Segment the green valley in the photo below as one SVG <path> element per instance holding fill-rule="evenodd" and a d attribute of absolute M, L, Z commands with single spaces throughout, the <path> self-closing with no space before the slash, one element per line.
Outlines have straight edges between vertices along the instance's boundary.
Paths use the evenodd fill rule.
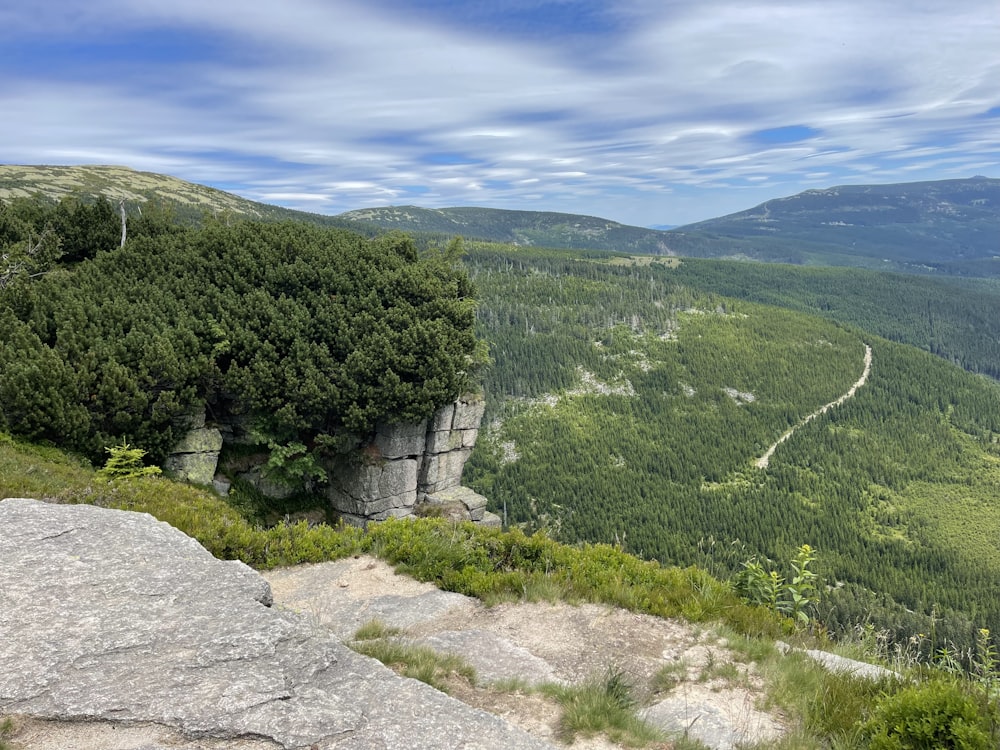
<path fill-rule="evenodd" d="M 490 399 L 486 433 L 471 462 L 467 481 L 507 511 L 509 522 L 547 529 L 565 541 L 586 540 L 616 543 L 637 554 L 681 564 L 699 564 L 726 576 L 754 554 L 785 561 L 802 542 L 819 549 L 822 571 L 832 588 L 826 598 L 825 617 L 834 628 L 870 620 L 904 634 L 930 631 L 933 610 L 937 635 L 967 643 L 975 623 L 1000 627 L 999 547 L 990 532 L 999 521 L 1000 387 L 929 354 L 839 322 L 717 295 L 712 284 L 685 270 L 688 263 L 613 264 L 568 254 L 476 245 L 466 259 L 481 293 L 480 333 L 491 342 L 494 363 L 485 383 Z M 848 390 L 862 373 L 865 342 L 874 349 L 871 376 L 853 397 L 803 426 L 777 449 L 767 469 L 756 469 L 753 462 L 789 427 Z M 729 263 L 714 268 L 734 285 L 747 269 L 746 264 Z M 764 279 L 772 266 L 749 266 L 752 273 Z M 777 267 L 778 279 L 792 272 Z"/>

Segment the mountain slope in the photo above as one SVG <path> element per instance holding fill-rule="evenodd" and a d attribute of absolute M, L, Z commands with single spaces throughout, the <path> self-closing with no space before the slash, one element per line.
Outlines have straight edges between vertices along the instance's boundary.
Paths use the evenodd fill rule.
<path fill-rule="evenodd" d="M 518 211 L 473 207 L 426 209 L 413 206 L 390 206 L 356 210 L 341 214 L 339 218 L 365 222 L 389 229 L 450 235 L 528 246 L 608 250 L 654 254 L 670 254 L 664 231 L 626 225 L 598 217 L 551 212 Z"/>
<path fill-rule="evenodd" d="M 90 199 L 102 196 L 114 202 L 125 199 L 128 211 L 148 203 L 159 204 L 170 208 L 180 220 L 198 220 L 205 214 L 234 214 L 260 220 L 297 220 L 326 225 L 351 226 L 360 231 L 366 228 L 331 217 L 302 212 L 249 200 L 228 192 L 162 174 L 134 170 L 123 166 L 97 165 L 69 166 L 29 165 L 0 165 L 0 200 L 40 196 L 54 202 L 66 197 L 79 197 Z"/>
<path fill-rule="evenodd" d="M 622 265 L 575 259 L 563 253 L 477 247 L 473 242 L 466 260 L 481 292 L 480 334 L 490 340 L 494 365 L 485 376 L 490 411 L 464 480 L 517 522 L 547 528 L 564 540 L 616 542 L 644 556 L 732 571 L 753 555 L 785 560 L 799 543 L 818 547 L 827 579 L 845 584 L 828 595 L 827 624 L 845 626 L 865 617 L 899 632 L 927 632 L 930 606 L 936 604 L 956 642 L 970 620 L 1000 628 L 1000 550 L 993 535 L 1000 524 L 994 484 L 1000 476 L 1000 386 L 927 354 L 814 316 L 720 297 L 711 283 L 684 271 L 689 262 Z M 753 465 L 786 430 L 849 391 L 866 370 L 866 344 L 872 347 L 871 374 L 851 398 L 803 425 L 777 449 L 765 469 Z M 745 264 L 729 264 L 736 277 Z"/>
<path fill-rule="evenodd" d="M 163 175 L 111 166 L 0 166 L 0 200 L 39 194 L 53 200 L 67 195 L 102 196 L 139 204 L 151 201 L 171 206 L 178 218 L 193 222 L 205 214 L 229 213 L 267 220 L 295 219 L 325 225 L 348 226 L 369 235 L 379 228 L 412 232 L 431 242 L 455 235 L 517 245 L 695 257 L 748 259 L 804 265 L 854 266 L 877 270 L 989 277 L 1000 276 L 1000 180 L 987 178 L 880 185 L 852 185 L 810 191 L 768 202 L 742 212 L 668 230 L 630 226 L 599 217 L 540 211 L 516 211 L 475 207 L 429 209 L 412 206 L 394 206 L 360 209 L 333 216 L 306 213 L 251 201 L 226 192 Z"/>
<path fill-rule="evenodd" d="M 718 257 L 728 252 L 758 259 L 830 265 L 853 265 L 884 270 L 928 271 L 936 270 L 967 275 L 995 275 L 1000 267 L 1000 180 L 980 177 L 970 179 L 881 185 L 853 185 L 807 191 L 793 196 L 768 201 L 752 209 L 671 230 L 669 241 L 683 254 Z"/>

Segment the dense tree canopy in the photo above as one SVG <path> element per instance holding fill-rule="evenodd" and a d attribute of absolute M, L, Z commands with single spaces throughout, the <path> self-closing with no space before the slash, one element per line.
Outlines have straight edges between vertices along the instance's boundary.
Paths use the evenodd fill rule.
<path fill-rule="evenodd" d="M 179 417 L 205 402 L 211 410 L 244 414 L 268 440 L 315 442 L 343 430 L 365 431 L 381 419 L 420 419 L 467 388 L 477 362 L 472 285 L 464 271 L 440 254 L 419 255 L 405 235 L 388 235 L 371 241 L 349 232 L 293 223 L 220 225 L 211 222 L 201 229 L 138 232 L 122 249 L 99 250 L 94 257 L 25 285 L 0 310 L 0 429 L 51 441 L 99 457 L 106 445 L 126 439 L 161 459 L 177 438 Z"/>

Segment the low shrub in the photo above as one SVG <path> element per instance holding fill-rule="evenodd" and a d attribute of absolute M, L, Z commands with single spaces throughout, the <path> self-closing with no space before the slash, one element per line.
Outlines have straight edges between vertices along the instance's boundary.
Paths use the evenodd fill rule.
<path fill-rule="evenodd" d="M 927 682 L 903 689 L 882 699 L 875 707 L 870 718 L 861 729 L 873 750 L 991 750 L 999 745 L 997 706 L 991 704 L 983 693 L 973 693 L 956 681 L 944 679 L 932 679 Z"/>

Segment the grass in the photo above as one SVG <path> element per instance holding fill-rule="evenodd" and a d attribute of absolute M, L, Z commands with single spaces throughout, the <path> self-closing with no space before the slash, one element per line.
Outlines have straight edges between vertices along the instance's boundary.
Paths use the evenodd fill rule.
<path fill-rule="evenodd" d="M 714 623 L 738 662 L 753 663 L 764 677 L 770 708 L 780 710 L 788 719 L 789 734 L 773 748 L 862 748 L 861 727 L 879 705 L 902 688 L 896 679 L 873 682 L 825 672 L 799 653 L 781 657 L 772 640 L 790 634 L 789 621 L 765 609 L 742 604 L 728 585 L 699 569 L 668 567 L 640 560 L 610 545 L 562 545 L 545 536 L 452 523 L 442 519 L 393 520 L 360 529 L 354 527 L 281 523 L 269 528 L 255 525 L 214 493 L 156 477 L 109 481 L 98 478 L 89 463 L 51 448 L 21 443 L 0 433 L 0 497 L 28 497 L 147 512 L 194 537 L 219 558 L 241 560 L 259 568 L 337 559 L 360 553 L 376 554 L 418 579 L 491 602 L 507 600 L 590 601 L 660 616 Z M 638 746 L 663 739 L 635 716 L 632 690 L 621 674 L 612 672 L 578 687 L 549 685 L 539 689 L 563 706 L 561 733 L 564 739 L 601 733 L 624 745 Z M 352 644 L 355 650 L 374 657 L 405 674 L 444 690 L 457 679 L 475 683 L 475 671 L 460 658 L 398 641 L 399 632 L 373 621 L 359 629 Z M 665 666 L 650 685 L 654 691 L 665 692 L 679 680 L 684 664 Z M 741 669 L 714 663 L 703 670 L 704 677 L 740 680 Z M 8 720 L 0 723 L 0 750 L 5 750 L 14 725 Z M 917 681 L 929 679 L 925 671 L 910 670 Z M 802 643 L 811 643 L 805 633 L 794 636 Z"/>
<path fill-rule="evenodd" d="M 459 656 L 439 653 L 428 647 L 404 642 L 394 638 L 400 631 L 373 620 L 362 627 L 355 634 L 355 639 L 347 644 L 356 652 L 376 659 L 403 676 L 414 678 L 447 693 L 449 681 L 462 678 L 471 685 L 476 685 L 475 669 Z"/>
<path fill-rule="evenodd" d="M 7 740 L 11 739 L 15 731 L 14 721 L 10 717 L 6 717 L 0 721 L 0 750 L 11 750 L 11 747 Z"/>
<path fill-rule="evenodd" d="M 633 694 L 633 687 L 622 672 L 609 670 L 603 677 L 592 679 L 582 684 L 572 686 L 548 684 L 539 688 L 540 692 L 555 699 L 563 709 L 559 729 L 560 739 L 570 744 L 580 735 L 588 738 L 598 734 L 604 734 L 610 741 L 630 747 L 642 747 L 652 742 L 662 741 L 664 737 L 660 731 L 638 718 L 634 710 L 636 704 Z"/>
<path fill-rule="evenodd" d="M 403 631 L 401 629 L 390 626 L 376 619 L 363 624 L 355 633 L 353 637 L 353 641 L 364 641 L 384 639 L 400 635 Z"/>

